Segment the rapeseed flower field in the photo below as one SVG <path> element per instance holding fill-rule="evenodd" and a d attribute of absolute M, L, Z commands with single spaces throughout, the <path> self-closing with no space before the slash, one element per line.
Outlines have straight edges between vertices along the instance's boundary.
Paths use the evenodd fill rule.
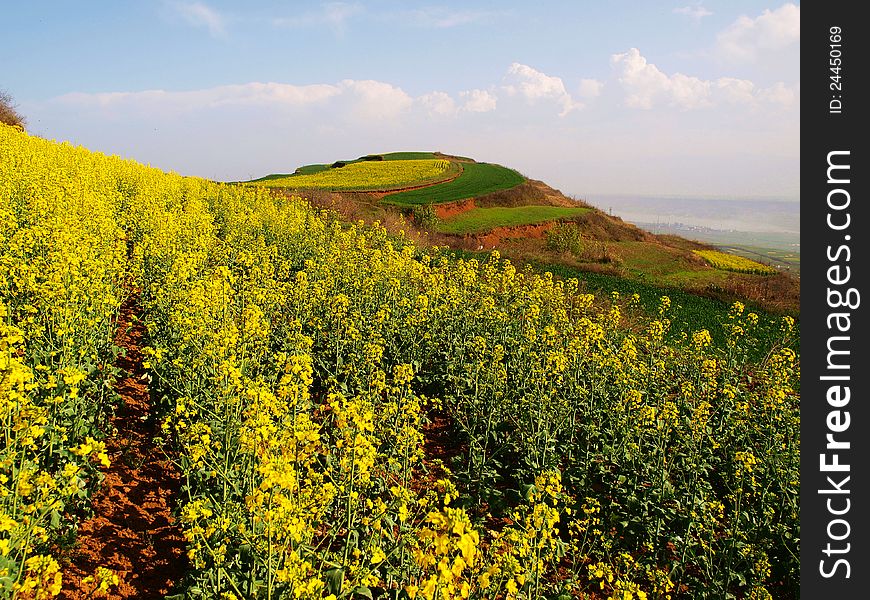
<path fill-rule="evenodd" d="M 163 398 L 160 441 L 184 473 L 177 507 L 191 565 L 181 589 L 188 598 L 298 598 L 523 599 L 587 597 L 618 599 L 797 597 L 799 577 L 799 359 L 789 344 L 795 322 L 787 316 L 779 321 L 782 337 L 753 362 L 759 316 L 737 302 L 727 316 L 728 342 L 716 347 L 704 328 L 669 342 L 670 300 L 664 296 L 654 317 L 638 317 L 635 298 L 581 294 L 579 283 L 515 267 L 494 252 L 487 261 L 459 260 L 390 235 L 377 224 L 345 223 L 297 198 L 274 197 L 264 190 L 187 178 L 0 127 L 0 597 L 52 598 L 63 588 L 63 539 L 70 539 L 109 458 L 104 452 L 112 377 L 114 319 L 125 296 L 137 288 L 148 333 L 147 362 L 153 396 Z M 440 462 L 430 454 L 429 421 L 437 414 L 450 420 L 456 445 Z M 102 566 L 92 579 L 105 592 L 118 578 Z"/>
<path fill-rule="evenodd" d="M 772 274 L 778 272 L 774 268 L 750 259 L 736 255 L 712 250 L 694 250 L 693 252 L 704 259 L 713 267 L 719 269 L 743 273 L 758 274 Z"/>
<path fill-rule="evenodd" d="M 248 185 L 272 187 L 283 187 L 297 189 L 360 190 L 387 190 L 435 182 L 448 176 L 451 169 L 450 161 L 439 159 L 411 159 L 407 160 L 368 161 L 355 162 L 309 174 L 300 174 L 254 182 Z M 453 168 L 458 172 L 458 167 Z"/>

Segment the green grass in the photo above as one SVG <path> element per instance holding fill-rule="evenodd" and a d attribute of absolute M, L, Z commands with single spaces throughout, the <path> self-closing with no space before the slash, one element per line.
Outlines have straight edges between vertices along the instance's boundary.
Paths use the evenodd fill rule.
<path fill-rule="evenodd" d="M 237 182 L 230 182 L 233 183 L 252 183 L 261 182 L 284 178 L 294 174 L 287 174 L 275 173 L 277 174 L 272 174 L 259 178 L 247 181 Z"/>
<path fill-rule="evenodd" d="M 298 175 L 309 175 L 330 169 L 332 165 L 324 164 L 312 164 L 300 167 L 293 173 L 288 173 L 284 174 L 280 173 L 270 174 L 262 177 L 238 183 L 258 183 L 291 177 Z"/>
<path fill-rule="evenodd" d="M 384 160 L 414 160 L 435 159 L 442 158 L 431 152 L 391 152 L 393 153 L 380 154 Z"/>
<path fill-rule="evenodd" d="M 685 252 L 663 245 L 653 244 L 646 242 L 629 241 L 625 242 L 617 242 L 613 245 L 624 262 L 623 266 L 630 272 L 661 277 L 689 270 L 701 270 L 705 273 L 709 271 L 693 264 L 685 256 Z"/>
<path fill-rule="evenodd" d="M 521 206 L 512 207 L 474 208 L 442 222 L 437 228 L 441 233 L 459 234 L 486 231 L 496 227 L 534 224 L 562 218 L 571 217 L 588 212 L 590 208 L 579 208 L 548 206 Z"/>
<path fill-rule="evenodd" d="M 726 334 L 722 324 L 727 321 L 731 304 L 722 301 L 693 294 L 678 289 L 630 280 L 615 276 L 585 272 L 565 266 L 557 265 L 535 265 L 536 270 L 547 271 L 564 278 L 576 278 L 585 282 L 587 288 L 592 291 L 608 293 L 616 290 L 623 298 L 638 293 L 642 310 L 648 314 L 656 315 L 661 296 L 668 296 L 672 302 L 669 316 L 671 320 L 670 337 L 674 339 L 701 329 L 709 330 L 715 343 L 721 347 L 725 346 Z M 762 317 L 755 332 L 759 344 L 754 348 L 753 359 L 759 359 L 765 356 L 773 343 L 780 339 L 779 325 L 781 317 L 770 313 L 746 302 L 748 310 L 758 313 Z M 799 325 L 796 325 L 796 334 L 791 346 L 796 352 L 800 352 Z"/>
<path fill-rule="evenodd" d="M 305 175 L 314 174 L 320 172 L 325 171 L 331 168 L 331 165 L 327 164 L 312 164 L 310 165 L 305 165 L 297 169 L 292 175 Z M 270 176 L 269 179 L 273 179 L 274 177 Z"/>
<path fill-rule="evenodd" d="M 535 272 L 551 272 L 554 276 L 564 279 L 574 278 L 580 280 L 588 291 L 605 297 L 617 291 L 622 299 L 636 293 L 639 297 L 639 309 L 649 316 L 656 316 L 661 296 L 668 296 L 671 301 L 669 316 L 671 323 L 668 338 L 674 340 L 702 329 L 710 331 L 714 344 L 725 347 L 726 335 L 723 323 L 727 321 L 731 304 L 715 299 L 692 294 L 682 290 L 647 282 L 641 282 L 617 276 L 584 271 L 564 265 L 537 263 L 529 263 Z M 763 358 L 773 344 L 780 339 L 779 325 L 781 317 L 746 302 L 748 310 L 755 312 L 761 317 L 755 333 L 758 343 L 752 350 L 751 356 L 755 361 Z M 490 253 L 458 250 L 448 250 L 448 254 L 455 258 L 486 260 Z M 793 315 L 797 321 L 794 337 L 789 346 L 800 355 L 800 338 L 799 315 Z"/>
<path fill-rule="evenodd" d="M 434 203 L 443 203 L 470 198 L 501 190 L 513 188 L 526 180 L 516 171 L 498 165 L 486 163 L 469 163 L 463 165 L 464 171 L 459 177 L 450 182 L 426 188 L 391 194 L 381 200 L 385 203 L 406 206 Z"/>

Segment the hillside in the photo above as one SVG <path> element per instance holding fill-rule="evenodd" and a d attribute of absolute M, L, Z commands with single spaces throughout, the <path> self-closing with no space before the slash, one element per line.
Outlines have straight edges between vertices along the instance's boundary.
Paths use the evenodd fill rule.
<path fill-rule="evenodd" d="M 0 460 L 0 598 L 246 598 L 539 600 L 543 598 L 717 600 L 724 598 L 797 598 L 799 594 L 800 367 L 794 319 L 753 312 L 737 302 L 719 316 L 719 336 L 675 312 L 680 298 L 658 295 L 650 312 L 636 294 L 590 293 L 576 277 L 563 279 L 506 261 L 497 251 L 474 255 L 421 245 L 378 224 L 352 223 L 301 198 L 174 174 L 67 144 L 58 144 L 0 125 L 0 401 L 4 431 Z M 639 244 L 646 234 L 586 211 L 563 222 Z M 514 195 L 548 197 L 548 188 L 530 181 L 512 188 Z M 482 209 L 553 205 L 502 206 L 504 190 L 481 198 Z"/>
<path fill-rule="evenodd" d="M 495 249 L 516 262 L 556 266 L 624 278 L 632 281 L 691 292 L 728 302 L 740 298 L 766 310 L 798 314 L 800 307 L 799 280 L 775 268 L 783 264 L 775 261 L 772 268 L 755 261 L 764 257 L 737 251 L 742 257 L 723 253 L 718 248 L 672 235 L 655 235 L 564 194 L 540 181 L 533 180 L 503 166 L 435 152 L 397 152 L 300 167 L 291 175 L 271 175 L 245 183 L 310 197 L 315 203 L 338 210 L 348 218 L 390 222 L 400 215 L 414 225 L 400 224 L 401 229 L 414 228 L 431 243 L 471 252 L 486 252 Z"/>

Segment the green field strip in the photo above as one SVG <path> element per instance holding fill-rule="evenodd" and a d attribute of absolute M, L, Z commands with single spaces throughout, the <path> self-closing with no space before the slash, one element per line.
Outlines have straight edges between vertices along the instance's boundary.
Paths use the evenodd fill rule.
<path fill-rule="evenodd" d="M 590 208 L 579 208 L 548 206 L 521 206 L 515 207 L 474 208 L 442 222 L 437 229 L 442 233 L 459 234 L 487 231 L 497 227 L 529 225 L 560 219 L 574 217 L 590 211 Z"/>
<path fill-rule="evenodd" d="M 409 206 L 433 203 L 445 203 L 479 196 L 493 192 L 513 188 L 523 183 L 526 179 L 516 171 L 498 165 L 487 163 L 469 163 L 463 165 L 464 169 L 462 174 L 452 181 L 435 186 L 391 194 L 385 197 L 381 202 L 403 206 Z"/>

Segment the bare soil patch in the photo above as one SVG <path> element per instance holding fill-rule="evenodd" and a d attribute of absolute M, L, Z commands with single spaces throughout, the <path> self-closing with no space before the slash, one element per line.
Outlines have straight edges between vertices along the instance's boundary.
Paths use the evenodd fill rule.
<path fill-rule="evenodd" d="M 180 486 L 180 476 L 173 464 L 153 442 L 158 427 L 153 416 L 153 405 L 143 375 L 141 351 L 146 328 L 136 319 L 138 294 L 132 294 L 121 308 L 114 344 L 125 350 L 126 356 L 118 357 L 117 364 L 127 375 L 116 382 L 115 389 L 122 398 L 111 422 L 116 433 L 105 441 L 112 465 L 106 470 L 102 486 L 93 499 L 94 516 L 81 524 L 75 545 L 66 558 L 70 563 L 64 566 L 64 583 L 60 598 L 71 600 L 90 598 L 93 585 L 82 584 L 82 579 L 94 573 L 97 567 L 112 569 L 119 577 L 120 585 L 111 587 L 107 597 L 111 599 L 159 599 L 172 592 L 187 568 L 184 537 L 171 512 Z"/>
<path fill-rule="evenodd" d="M 448 244 L 452 247 L 474 250 L 487 250 L 500 247 L 506 239 L 539 239 L 544 237 L 547 231 L 553 227 L 557 221 L 548 221 L 541 223 L 527 225 L 505 226 L 500 226 L 484 232 L 470 233 L 462 235 L 440 234 L 444 239 L 448 240 Z"/>
<path fill-rule="evenodd" d="M 452 217 L 476 208 L 476 203 L 474 198 L 470 198 L 468 199 L 452 202 L 433 205 L 436 215 L 440 219 L 448 219 Z"/>

